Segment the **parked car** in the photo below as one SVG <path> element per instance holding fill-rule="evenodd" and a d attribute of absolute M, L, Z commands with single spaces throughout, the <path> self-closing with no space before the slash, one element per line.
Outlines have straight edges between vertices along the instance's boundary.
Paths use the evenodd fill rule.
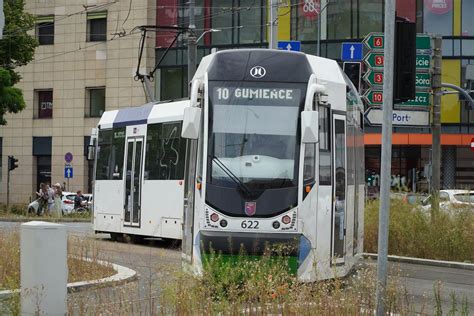
<path fill-rule="evenodd" d="M 74 209 L 74 201 L 77 194 L 73 192 L 63 192 L 62 203 L 61 209 L 63 215 L 73 213 L 77 210 Z M 86 205 L 80 210 L 89 210 L 91 209 L 92 201 L 92 194 L 83 194 L 83 198 L 87 202 Z"/>
<path fill-rule="evenodd" d="M 464 190 L 440 190 L 439 199 L 440 209 L 447 210 L 458 207 L 466 207 L 470 206 L 474 208 L 474 191 Z M 431 209 L 432 200 L 432 196 L 430 195 L 422 201 L 422 209 L 427 210 Z"/>

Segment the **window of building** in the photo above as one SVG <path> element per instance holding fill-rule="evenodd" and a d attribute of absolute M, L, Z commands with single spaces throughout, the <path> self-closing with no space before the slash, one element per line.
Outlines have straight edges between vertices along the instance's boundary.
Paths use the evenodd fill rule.
<path fill-rule="evenodd" d="M 85 113 L 86 117 L 100 117 L 105 110 L 105 87 L 95 87 L 91 88 L 86 88 L 86 109 Z"/>
<path fill-rule="evenodd" d="M 327 39 L 340 39 L 351 38 L 352 7 L 351 2 L 353 1 L 342 0 L 338 0 L 333 3 L 326 6 L 327 15 Z"/>
<path fill-rule="evenodd" d="M 373 32 L 382 32 L 384 23 L 383 18 L 383 0 L 358 0 L 359 16 L 358 18 L 359 22 L 359 37 L 361 38 L 365 37 L 368 33 Z"/>
<path fill-rule="evenodd" d="M 474 1 L 470 0 L 463 0 L 462 3 L 462 27 L 461 31 L 462 36 L 474 36 L 474 19 L 472 18 L 472 14 L 474 11 Z"/>
<path fill-rule="evenodd" d="M 316 7 L 308 7 L 308 3 L 304 2 L 305 1 L 292 0 L 291 21 L 292 39 L 303 41 L 316 41 L 317 37 L 318 19 L 319 17 L 316 11 Z"/>
<path fill-rule="evenodd" d="M 34 97 L 34 118 L 41 119 L 49 119 L 53 117 L 53 89 L 48 89 L 46 90 L 35 90 Z"/>
<path fill-rule="evenodd" d="M 181 123 L 161 123 L 157 124 L 149 124 L 147 131 L 146 156 L 145 169 L 145 180 L 170 180 L 183 179 L 184 175 L 186 144 L 186 140 L 181 138 Z"/>
<path fill-rule="evenodd" d="M 117 128 L 99 131 L 98 140 L 97 158 L 96 175 L 96 180 L 123 180 L 124 149 L 125 145 L 125 126 L 120 128 Z"/>
<path fill-rule="evenodd" d="M 39 43 L 39 45 L 49 45 L 54 44 L 54 18 L 53 14 L 48 16 L 41 16 L 36 18 L 36 37 Z"/>
<path fill-rule="evenodd" d="M 34 186 L 33 190 L 38 191 L 40 183 L 46 183 L 51 184 L 51 166 L 52 144 L 52 137 L 33 137 L 33 151 L 32 153 L 35 158 L 34 166 L 36 170 L 36 182 Z"/>
<path fill-rule="evenodd" d="M 444 36 L 451 36 L 453 33 L 453 0 L 445 0 L 443 1 L 424 1 L 423 12 L 424 29 L 423 31 L 428 33 L 437 34 Z"/>
<path fill-rule="evenodd" d="M 162 68 L 160 71 L 161 75 L 160 94 L 160 100 L 170 100 L 180 98 L 187 96 L 187 67 L 178 67 L 176 68 Z"/>
<path fill-rule="evenodd" d="M 239 4 L 240 8 L 238 26 L 245 26 L 242 28 L 237 28 L 239 35 L 239 44 L 257 43 L 261 42 L 262 29 L 261 25 L 264 24 L 262 20 L 262 7 L 260 1 L 250 0 L 240 0 Z"/>
<path fill-rule="evenodd" d="M 107 12 L 91 12 L 87 14 L 87 41 L 93 42 L 96 41 L 106 41 L 107 31 Z"/>

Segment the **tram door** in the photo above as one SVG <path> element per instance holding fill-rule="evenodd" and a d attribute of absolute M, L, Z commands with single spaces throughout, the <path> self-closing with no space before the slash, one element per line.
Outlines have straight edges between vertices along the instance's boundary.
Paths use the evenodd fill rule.
<path fill-rule="evenodd" d="M 335 114 L 333 117 L 333 133 L 332 137 L 333 141 L 333 190 L 332 225 L 332 253 L 333 263 L 344 263 L 345 244 L 346 201 L 346 153 L 345 118 L 344 116 Z"/>
<path fill-rule="evenodd" d="M 143 147 L 143 137 L 131 137 L 127 139 L 126 173 L 125 182 L 125 193 L 124 213 L 125 211 L 124 222 L 124 226 L 140 226 L 141 196 L 141 178 Z"/>

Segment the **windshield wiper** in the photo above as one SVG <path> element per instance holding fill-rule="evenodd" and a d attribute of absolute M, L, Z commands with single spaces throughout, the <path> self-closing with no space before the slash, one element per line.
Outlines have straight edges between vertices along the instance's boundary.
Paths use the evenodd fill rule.
<path fill-rule="evenodd" d="M 237 184 L 242 191 L 248 195 L 252 194 L 251 193 L 251 192 L 247 186 L 227 167 L 218 157 L 214 156 L 212 156 L 212 161 L 225 172 L 228 177 Z"/>

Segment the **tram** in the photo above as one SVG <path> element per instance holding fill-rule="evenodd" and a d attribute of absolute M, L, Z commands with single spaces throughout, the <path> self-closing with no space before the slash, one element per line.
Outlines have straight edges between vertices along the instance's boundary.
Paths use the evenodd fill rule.
<path fill-rule="evenodd" d="M 110 233 L 112 239 L 118 239 L 125 235 L 134 240 L 147 236 L 174 239 L 182 239 L 182 216 L 183 210 L 182 201 L 184 193 L 184 174 L 186 147 L 186 140 L 180 137 L 184 108 L 189 106 L 189 100 L 163 103 L 150 103 L 143 106 L 104 112 L 91 138 L 95 146 L 95 160 L 94 166 L 93 211 L 93 225 L 95 233 Z"/>
<path fill-rule="evenodd" d="M 347 275 L 363 251 L 364 185 L 363 107 L 360 97 L 352 84 L 335 61 L 301 53 L 262 49 L 226 50 L 203 57 L 191 84 L 190 106 L 184 109 L 182 137 L 188 139 L 185 177 L 182 251 L 185 265 L 197 274 L 201 274 L 207 258 L 214 252 L 231 258 L 243 253 L 254 256 L 262 255 L 266 247 L 288 242 L 294 245 L 289 256 L 289 265 L 301 281 L 314 281 Z"/>

